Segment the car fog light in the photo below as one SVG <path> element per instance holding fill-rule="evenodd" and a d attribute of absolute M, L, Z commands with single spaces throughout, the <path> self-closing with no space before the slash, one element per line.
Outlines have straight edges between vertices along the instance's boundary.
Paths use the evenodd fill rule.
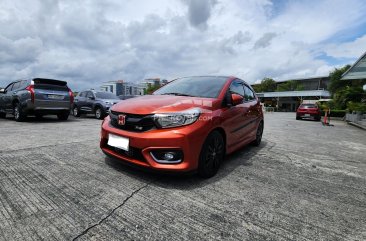
<path fill-rule="evenodd" d="M 171 160 L 175 158 L 173 157 L 175 157 L 173 153 L 169 152 L 167 153 L 165 153 L 163 157 L 164 157 L 165 160 Z"/>
<path fill-rule="evenodd" d="M 152 157 L 156 162 L 166 164 L 171 164 L 178 163 L 182 162 L 183 158 L 183 152 L 180 150 L 155 150 L 150 152 L 151 157 Z"/>

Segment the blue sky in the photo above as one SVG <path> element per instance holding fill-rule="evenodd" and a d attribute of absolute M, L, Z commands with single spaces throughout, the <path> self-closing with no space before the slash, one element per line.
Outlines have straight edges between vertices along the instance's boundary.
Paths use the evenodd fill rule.
<path fill-rule="evenodd" d="M 362 0 L 277 1 L 261 0 L 124 0 L 87 1 L 75 0 L 1 0 L 0 5 L 0 87 L 13 80 L 21 78 L 44 77 L 67 80 L 73 90 L 97 87 L 103 82 L 112 80 L 141 81 L 145 78 L 158 77 L 169 79 L 183 76 L 200 75 L 235 75 L 251 83 L 257 82 L 266 76 L 279 80 L 326 75 L 333 69 L 353 62 L 366 51 L 366 2 Z"/>

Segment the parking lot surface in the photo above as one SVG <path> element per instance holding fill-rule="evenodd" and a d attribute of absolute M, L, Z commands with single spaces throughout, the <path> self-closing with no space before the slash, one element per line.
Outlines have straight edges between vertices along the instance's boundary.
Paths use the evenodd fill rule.
<path fill-rule="evenodd" d="M 207 180 L 191 175 L 178 176 L 155 174 L 122 165 L 119 161 L 105 157 L 99 148 L 100 120 L 86 117 L 61 122 L 51 116 L 40 121 L 30 118 L 26 123 L 17 123 L 10 118 L 0 120 L 0 240 L 205 240 L 217 239 L 234 240 L 366 240 L 366 132 L 339 121 L 333 122 L 334 127 L 326 127 L 315 121 L 295 121 L 295 113 L 271 113 L 265 115 L 265 129 L 261 147 L 247 147 L 227 157 L 216 177 Z"/>

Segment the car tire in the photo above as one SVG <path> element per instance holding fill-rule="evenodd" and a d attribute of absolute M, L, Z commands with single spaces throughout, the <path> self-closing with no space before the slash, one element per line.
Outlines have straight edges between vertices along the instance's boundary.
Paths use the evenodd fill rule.
<path fill-rule="evenodd" d="M 321 121 L 321 116 L 318 116 L 314 119 L 317 121 Z"/>
<path fill-rule="evenodd" d="M 6 118 L 6 113 L 4 112 L 0 112 L 0 118 Z"/>
<path fill-rule="evenodd" d="M 16 122 L 21 122 L 25 120 L 26 119 L 26 115 L 23 110 L 20 103 L 19 102 L 14 105 L 13 114 L 14 112 L 14 118 Z"/>
<path fill-rule="evenodd" d="M 300 120 L 301 118 L 298 116 L 296 116 L 296 120 Z"/>
<path fill-rule="evenodd" d="M 70 113 L 67 111 L 63 112 L 62 112 L 58 114 L 57 115 L 58 119 L 64 121 L 68 119 Z"/>
<path fill-rule="evenodd" d="M 105 117 L 105 113 L 102 108 L 98 107 L 95 109 L 95 117 L 98 119 L 103 119 Z"/>
<path fill-rule="evenodd" d="M 81 114 L 79 108 L 76 106 L 74 106 L 73 109 L 73 116 L 76 117 L 80 117 Z"/>
<path fill-rule="evenodd" d="M 257 146 L 259 146 L 261 143 L 263 132 L 264 126 L 262 121 L 261 121 L 258 126 L 256 133 L 256 138 L 252 143 L 252 145 Z"/>
<path fill-rule="evenodd" d="M 225 144 L 223 136 L 217 131 L 212 131 L 208 136 L 203 144 L 199 159 L 198 168 L 198 176 L 205 178 L 209 178 L 213 176 L 218 172 L 220 165 L 223 160 L 225 156 Z"/>

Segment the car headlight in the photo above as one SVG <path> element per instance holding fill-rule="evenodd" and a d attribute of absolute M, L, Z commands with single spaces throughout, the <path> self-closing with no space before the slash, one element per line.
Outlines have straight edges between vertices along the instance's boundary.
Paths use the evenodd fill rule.
<path fill-rule="evenodd" d="M 198 118 L 199 117 L 201 112 L 199 108 L 194 108 L 179 112 L 171 113 L 155 114 L 153 117 L 158 126 L 162 128 L 168 128 L 187 125 L 194 123 Z"/>

